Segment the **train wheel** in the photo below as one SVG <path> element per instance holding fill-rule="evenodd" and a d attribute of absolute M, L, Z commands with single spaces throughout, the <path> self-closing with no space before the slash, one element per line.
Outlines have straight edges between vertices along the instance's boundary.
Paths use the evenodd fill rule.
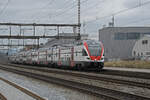
<path fill-rule="evenodd" d="M 74 68 L 74 70 L 78 70 L 78 64 L 76 64 Z"/>
<path fill-rule="evenodd" d="M 80 64 L 78 64 L 77 69 L 80 71 L 84 70 L 83 69 L 82 65 Z"/>
<path fill-rule="evenodd" d="M 103 69 L 104 65 L 104 63 L 101 63 L 98 68 L 98 71 L 101 71 Z"/>
<path fill-rule="evenodd" d="M 52 66 L 55 68 L 57 68 L 57 65 L 54 63 Z"/>

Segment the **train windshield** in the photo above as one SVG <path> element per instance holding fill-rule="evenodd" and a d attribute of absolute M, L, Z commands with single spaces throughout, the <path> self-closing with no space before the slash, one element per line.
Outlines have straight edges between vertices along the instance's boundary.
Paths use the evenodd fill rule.
<path fill-rule="evenodd" d="M 89 50 L 91 56 L 100 56 L 101 54 L 102 49 L 101 46 L 100 42 L 94 41 L 87 41 L 88 46 L 88 50 Z"/>

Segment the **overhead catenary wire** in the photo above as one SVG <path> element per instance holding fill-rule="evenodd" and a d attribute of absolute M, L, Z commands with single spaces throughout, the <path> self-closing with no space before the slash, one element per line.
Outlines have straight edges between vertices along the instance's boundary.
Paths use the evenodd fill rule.
<path fill-rule="evenodd" d="M 49 2 L 42 6 L 43 7 L 37 8 L 41 10 L 39 13 L 38 11 L 38 15 L 40 15 L 42 13 L 42 9 L 43 10 L 50 6 L 51 5 L 53 5 L 55 1 L 56 0 L 49 0 Z M 36 14 L 34 14 L 30 15 L 33 16 Z M 32 18 L 33 18 L 34 17 L 32 17 Z"/>
<path fill-rule="evenodd" d="M 97 3 L 97 2 L 93 5 L 88 7 L 88 8 L 84 9 L 83 8 L 82 13 L 84 13 L 96 7 L 99 5 L 100 5 L 108 0 L 101 0 L 101 1 Z M 86 9 L 90 9 L 88 10 Z"/>
<path fill-rule="evenodd" d="M 57 17 L 64 14 L 65 13 L 71 10 L 78 5 L 74 5 L 75 3 L 75 1 L 72 2 L 73 5 L 63 9 L 61 9 L 60 13 L 57 14 L 52 17 Z M 67 9 L 68 9 L 68 10 L 67 11 Z"/>
<path fill-rule="evenodd" d="M 58 7 L 57 9 L 61 9 L 61 11 L 64 11 L 66 9 L 66 6 L 70 7 L 70 6 L 74 1 L 72 3 L 72 0 L 67 0 L 62 4 L 65 8 L 63 9 Z M 47 14 L 43 16 L 47 16 L 51 15 L 52 16 L 51 12 L 50 12 Z M 52 2 L 53 5 L 56 0 L 55 1 L 53 0 L 53 4 Z M 57 13 L 57 11 L 54 12 Z M 57 15 L 53 16 L 54 17 Z M 60 11 L 59 10 L 59 12 L 60 12 Z M 38 15 L 39 15 L 39 14 L 38 13 Z"/>
<path fill-rule="evenodd" d="M 64 10 L 62 10 L 62 12 L 60 12 L 60 13 L 52 17 L 57 17 L 65 14 L 66 13 L 70 11 L 77 6 L 77 3 L 75 4 L 75 1 L 73 2 L 73 5 L 68 7 L 68 8 L 66 8 L 66 10 L 64 9 Z M 85 0 L 80 3 L 80 4 L 82 4 L 88 1 L 88 0 Z M 74 5 L 75 4 L 75 5 Z"/>
<path fill-rule="evenodd" d="M 47 4 L 41 7 L 41 9 L 43 9 L 53 4 L 55 0 L 50 0 Z"/>
<path fill-rule="evenodd" d="M 10 0 L 8 0 L 6 4 L 0 11 L 0 17 L 2 15 L 5 10 L 8 6 L 10 2 Z"/>
<path fill-rule="evenodd" d="M 98 5 L 102 4 L 103 3 L 107 1 L 108 0 L 104 0 L 100 1 L 100 2 L 93 5 L 85 9 L 81 10 L 82 15 L 90 10 L 92 10 L 92 8 L 94 8 Z M 77 16 L 75 16 L 73 14 L 69 16 L 65 16 L 65 18 L 72 17 L 70 18 L 75 17 Z M 87 10 L 88 8 L 89 10 Z M 99 3 L 100 3 L 100 4 L 99 4 Z"/>
<path fill-rule="evenodd" d="M 140 3 L 140 6 L 139 4 L 133 7 L 121 10 L 112 14 L 100 17 L 97 17 L 96 19 L 88 21 L 86 21 L 86 23 L 90 23 L 98 20 L 110 17 L 112 17 L 112 15 L 115 16 L 115 15 L 119 15 L 120 14 L 134 9 L 137 8 L 144 6 L 148 4 L 150 4 L 150 1 L 146 1 L 148 2 Z"/>
<path fill-rule="evenodd" d="M 86 23 L 88 23 L 102 19 L 107 17 L 111 17 L 113 14 L 114 16 L 128 11 L 134 9 L 145 5 L 150 3 L 150 1 L 148 1 L 144 3 L 140 2 L 140 4 L 135 6 L 131 8 L 124 9 L 109 15 L 104 16 L 95 18 L 95 19 L 87 21 L 89 20 L 86 21 L 85 19 Z M 60 14 L 59 12 L 58 14 L 53 16 L 53 17 L 57 17 L 62 15 L 70 11 L 75 7 L 78 5 L 75 4 L 72 6 L 65 7 L 65 9 L 60 10 Z M 5 6 L 5 8 L 4 6 L 2 10 L 0 10 L 0 16 L 2 12 L 3 13 L 7 7 L 10 1 L 11 0 L 8 0 L 8 1 Z M 46 4 L 45 5 L 49 6 L 50 4 L 54 4 L 56 0 L 48 0 L 50 1 Z M 69 2 L 73 2 L 71 1 L 76 2 L 76 0 L 66 0 L 66 2 L 64 4 L 66 3 L 66 6 Z M 94 6 L 98 4 L 95 4 L 95 5 L 94 4 L 92 8 L 92 6 L 89 8 L 84 10 L 86 10 L 86 12 L 93 8 L 96 7 Z M 87 2 L 89 0 L 83 0 L 81 3 Z M 81 10 L 84 11 L 81 13 L 85 13 L 85 11 Z M 66 16 L 67 17 L 69 14 Z"/>
<path fill-rule="evenodd" d="M 127 25 L 131 24 L 129 25 L 134 24 L 141 22 L 150 21 L 150 18 L 146 18 L 142 19 L 130 22 L 130 23 L 123 25 L 124 26 L 129 26 Z"/>

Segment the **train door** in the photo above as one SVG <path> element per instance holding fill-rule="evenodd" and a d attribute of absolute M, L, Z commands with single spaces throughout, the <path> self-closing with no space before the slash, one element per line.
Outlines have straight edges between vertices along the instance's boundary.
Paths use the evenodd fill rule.
<path fill-rule="evenodd" d="M 61 49 L 59 47 L 58 56 L 58 66 L 61 66 L 61 58 L 60 60 L 61 56 Z"/>
<path fill-rule="evenodd" d="M 74 65 L 74 47 L 72 47 L 71 49 L 71 53 L 70 66 L 73 67 Z"/>
<path fill-rule="evenodd" d="M 48 59 L 47 61 L 48 56 L 47 58 L 48 54 L 48 51 L 46 49 L 45 54 L 45 64 L 48 65 Z"/>

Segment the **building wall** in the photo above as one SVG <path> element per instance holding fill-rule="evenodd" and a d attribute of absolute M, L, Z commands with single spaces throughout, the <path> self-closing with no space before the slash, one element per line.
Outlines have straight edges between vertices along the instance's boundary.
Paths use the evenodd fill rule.
<path fill-rule="evenodd" d="M 150 27 L 106 27 L 108 28 L 104 28 L 100 30 L 99 31 L 99 40 L 104 44 L 105 50 L 105 57 L 109 59 L 129 59 L 133 58 L 132 55 L 132 50 L 137 40 L 143 36 L 145 34 L 150 34 Z M 122 35 L 122 37 L 127 35 L 128 38 L 116 39 L 116 34 L 118 34 L 118 33 Z M 132 34 L 136 36 L 135 34 L 140 34 L 139 36 L 141 37 L 134 39 L 133 37 L 132 39 Z"/>

